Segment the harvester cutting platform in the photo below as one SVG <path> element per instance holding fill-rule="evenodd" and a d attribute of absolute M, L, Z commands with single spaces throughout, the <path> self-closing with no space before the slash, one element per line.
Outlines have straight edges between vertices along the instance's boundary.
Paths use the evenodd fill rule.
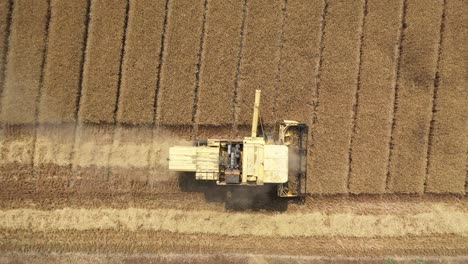
<path fill-rule="evenodd" d="M 280 122 L 276 125 L 274 135 L 268 135 L 262 131 L 261 135 L 257 133 L 259 117 L 260 96 L 261 92 L 257 90 L 255 96 L 251 136 L 243 139 L 199 139 L 194 141 L 194 146 L 174 146 L 169 149 L 169 169 L 174 171 L 187 172 L 194 172 L 196 180 L 205 181 L 216 181 L 217 185 L 226 186 L 250 186 L 277 185 L 277 194 L 281 197 L 304 197 L 306 192 L 307 144 L 308 127 L 303 123 L 287 120 Z"/>

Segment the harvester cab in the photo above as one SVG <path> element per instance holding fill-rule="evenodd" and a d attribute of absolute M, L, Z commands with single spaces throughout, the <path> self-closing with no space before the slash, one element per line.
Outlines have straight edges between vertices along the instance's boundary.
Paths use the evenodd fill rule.
<path fill-rule="evenodd" d="M 205 181 L 216 181 L 216 185 L 227 186 L 246 186 L 277 185 L 277 196 L 282 197 L 305 197 L 307 186 L 307 143 L 308 129 L 307 125 L 296 121 L 287 120 L 277 123 L 272 137 L 267 137 L 263 131 L 260 135 L 257 130 L 259 120 L 260 90 L 256 90 L 251 135 L 242 139 L 211 139 L 195 140 L 193 146 L 174 146 L 169 149 L 169 169 L 174 171 L 187 172 L 194 172 L 196 180 Z"/>

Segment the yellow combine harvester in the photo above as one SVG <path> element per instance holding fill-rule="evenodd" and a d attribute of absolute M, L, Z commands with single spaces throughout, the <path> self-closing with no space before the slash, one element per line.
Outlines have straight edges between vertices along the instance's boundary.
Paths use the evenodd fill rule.
<path fill-rule="evenodd" d="M 307 144 L 308 127 L 304 124 L 294 121 L 286 120 L 277 124 L 273 136 L 265 135 L 262 130 L 262 135 L 257 135 L 257 130 L 259 118 L 260 90 L 256 90 L 251 136 L 237 140 L 215 139 L 195 140 L 194 146 L 174 146 L 169 149 L 169 169 L 174 171 L 187 172 L 194 172 L 196 180 L 205 181 L 216 181 L 217 185 L 228 186 L 257 186 L 269 184 L 278 185 L 277 194 L 281 197 L 304 197 L 306 192 Z"/>

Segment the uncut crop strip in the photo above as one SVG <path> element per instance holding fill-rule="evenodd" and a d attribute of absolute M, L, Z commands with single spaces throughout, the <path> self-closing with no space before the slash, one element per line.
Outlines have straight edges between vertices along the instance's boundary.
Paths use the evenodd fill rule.
<path fill-rule="evenodd" d="M 200 84 L 198 92 L 198 109 L 196 122 L 200 125 L 228 125 L 233 123 L 234 119 L 234 98 L 235 82 L 238 62 L 240 54 L 239 48 L 242 40 L 242 27 L 245 8 L 245 0 L 239 0 L 228 2 L 210 0 L 208 3 L 206 19 L 206 37 L 204 45 L 203 62 L 201 66 L 200 79 Z"/>
<path fill-rule="evenodd" d="M 51 0 L 51 15 L 47 45 L 48 45 L 44 75 L 44 80 L 41 95 L 39 109 L 39 123 L 48 123 L 59 124 L 63 122 L 74 122 L 76 113 L 76 103 L 80 89 L 81 62 L 83 54 L 84 38 L 88 8 L 88 4 L 87 0 L 67 1 Z"/>
<path fill-rule="evenodd" d="M 117 119 L 119 122 L 131 124 L 152 124 L 154 119 L 154 108 L 155 92 L 157 87 L 158 69 L 160 63 L 161 41 L 163 32 L 166 0 L 153 1 L 149 0 L 147 1 L 130 1 L 127 35 L 126 38 L 125 53 L 123 59 L 122 78 Z"/>
<path fill-rule="evenodd" d="M 195 90 L 197 79 L 197 67 L 201 54 L 199 54 L 202 35 L 202 28 L 205 9 L 205 0 L 182 0 L 180 1 L 170 1 L 166 32 L 162 62 L 161 77 L 158 95 L 157 110 L 157 123 L 160 125 L 192 125 Z"/>
<path fill-rule="evenodd" d="M 3 87 L 5 70 L 6 58 L 8 51 L 8 43 L 11 25 L 11 21 L 12 11 L 13 6 L 12 1 L 2 1 L 0 4 L 0 110 L 1 108 L 1 98 Z"/>
<path fill-rule="evenodd" d="M 428 159 L 427 192 L 442 193 L 465 193 L 466 161 L 466 152 L 468 148 L 468 88 L 468 79 L 461 76 L 468 76 L 467 62 L 468 54 L 468 28 L 462 25 L 468 25 L 468 7 L 464 1 L 458 0 L 452 0 L 446 2 L 445 24 L 443 25 L 442 46 L 439 71 L 435 81 L 437 91 L 434 97 L 434 116 L 432 122 L 433 129 L 429 144 Z"/>
<path fill-rule="evenodd" d="M 321 22 L 324 1 L 290 1 L 287 6 L 286 15 L 284 23 L 284 42 L 282 50 L 281 62 L 279 76 L 280 82 L 277 83 L 275 94 L 275 113 L 276 121 L 285 120 L 294 120 L 306 123 L 310 126 L 312 119 L 311 113 L 313 110 L 314 96 L 315 98 L 314 89 L 310 89 L 315 86 L 317 66 L 319 53 Z"/>
<path fill-rule="evenodd" d="M 3 97 L 0 112 L 0 121 L 12 124 L 30 124 L 35 122 L 37 103 L 40 87 L 42 67 L 43 66 L 47 32 L 49 2 L 46 0 L 33 1 L 19 0 L 14 2 L 12 18 L 11 30 L 9 38 L 9 50 L 7 58 L 6 73 L 4 84 Z"/>
<path fill-rule="evenodd" d="M 118 84 L 120 73 L 120 65 L 123 41 L 125 19 L 126 19 L 127 0 L 120 0 L 116 1 L 108 0 L 102 1 L 92 1 L 90 11 L 90 23 L 83 77 L 82 95 L 79 112 L 79 120 L 83 121 L 96 123 L 103 122 L 114 122 L 116 103 L 118 91 Z"/>
<path fill-rule="evenodd" d="M 441 0 L 436 2 L 429 0 L 420 1 L 408 0 L 407 5 L 406 26 L 402 43 L 401 65 L 399 71 L 399 80 L 396 91 L 394 117 L 390 150 L 388 188 L 391 192 L 410 193 L 422 193 L 424 189 L 424 183 L 426 175 L 426 159 L 428 144 L 429 129 L 431 118 L 435 71 L 438 58 L 438 53 L 440 30 L 443 4 Z"/>
<path fill-rule="evenodd" d="M 287 238 L 242 236 L 232 237 L 228 236 L 203 234 L 189 235 L 170 232 L 136 231 L 119 230 L 100 230 L 83 231 L 71 230 L 43 232 L 33 232 L 26 230 L 7 230 L 0 232 L 0 239 L 5 242 L 0 247 L 0 251 L 4 252 L 0 260 L 7 258 L 5 263 L 10 263 L 8 256 L 17 255 L 11 258 L 18 262 L 22 260 L 18 255 L 24 254 L 25 262 L 29 262 L 33 259 L 39 263 L 67 263 L 71 262 L 94 263 L 146 263 L 249 263 L 250 258 L 254 264 L 265 259 L 255 254 L 275 254 L 270 261 L 261 263 L 369 263 L 388 263 L 390 258 L 395 263 L 417 263 L 423 261 L 427 263 L 440 263 L 442 259 L 447 263 L 459 264 L 466 263 L 468 259 L 465 255 L 467 250 L 465 237 L 450 235 L 440 235 L 421 237 L 410 236 L 405 238 L 398 237 L 392 238 L 312 237 L 307 238 L 301 237 Z M 49 259 L 57 257 L 61 254 L 71 255 L 72 262 L 65 258 L 54 262 Z M 311 257 L 303 257 L 305 253 L 314 256 L 341 256 L 336 258 L 332 257 L 321 258 Z M 226 262 L 220 252 L 230 252 Z M 199 259 L 196 254 L 207 254 L 207 258 Z M 419 257 L 402 257 L 389 258 L 388 255 L 395 256 L 421 256 Z M 96 258 L 96 254 L 102 256 L 102 261 Z M 40 252 L 55 252 L 51 254 L 45 254 Z M 54 253 L 56 252 L 74 252 L 72 253 Z M 298 262 L 292 262 L 297 258 Z"/>
<path fill-rule="evenodd" d="M 350 192 L 355 193 L 385 193 L 388 155 L 388 145 L 392 120 L 395 78 L 399 55 L 398 42 L 400 35 L 402 8 L 402 1 L 384 0 L 386 1 L 369 0 L 367 14 L 364 25 L 363 36 L 362 60 L 360 74 L 359 92 L 355 118 L 355 128 L 353 132 L 351 164 L 351 172 L 349 180 Z"/>
<path fill-rule="evenodd" d="M 281 36 L 283 16 L 284 1 L 280 0 L 268 1 L 262 0 L 260 1 L 247 1 L 247 14 L 245 24 L 244 38 L 238 88 L 237 92 L 236 119 L 236 125 L 242 125 L 251 124 L 252 120 L 252 109 L 255 97 L 255 89 L 262 89 L 261 104 L 261 116 L 266 123 L 274 123 L 275 119 L 273 113 L 275 93 L 274 91 L 277 83 L 278 67 L 280 56 Z"/>
<path fill-rule="evenodd" d="M 323 193 L 327 194 L 347 192 L 347 186 L 349 163 L 349 154 L 348 149 L 351 136 L 353 109 L 357 84 L 360 44 L 360 36 L 363 12 L 363 2 L 359 1 L 347 2 L 336 2 L 332 1 L 327 3 L 327 9 L 323 40 L 322 64 L 320 71 L 319 89 L 316 124 L 314 126 L 313 146 L 312 153 L 309 159 L 310 172 L 308 176 L 308 189 L 314 193 Z"/>
<path fill-rule="evenodd" d="M 234 215 L 230 212 L 224 212 L 205 210 L 198 210 L 127 208 L 120 209 L 110 208 L 67 208 L 50 210 L 31 209 L 27 208 L 0 210 L 0 230 L 4 231 L 13 230 L 27 230 L 31 232 L 52 232 L 60 230 L 75 230 L 79 231 L 96 230 L 134 231 L 145 230 L 150 232 L 161 231 L 188 234 L 209 234 L 241 237 L 246 236 L 279 237 L 363 237 L 367 238 L 416 236 L 453 235 L 468 237 L 468 224 L 463 224 L 468 216 L 468 212 L 450 205 L 433 206 L 433 212 L 415 213 L 409 212 L 392 215 L 382 214 L 378 215 L 349 212 L 328 213 L 324 212 L 272 214 L 266 213 L 239 212 Z M 257 221 L 264 224 L 254 229 L 244 227 L 246 223 Z"/>

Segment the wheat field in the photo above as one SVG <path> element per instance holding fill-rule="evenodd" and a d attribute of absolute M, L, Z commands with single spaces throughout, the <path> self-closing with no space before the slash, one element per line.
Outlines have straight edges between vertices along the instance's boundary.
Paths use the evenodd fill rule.
<path fill-rule="evenodd" d="M 363 196 L 370 212 L 374 201 L 388 197 L 418 197 L 435 202 L 451 194 L 465 202 L 468 188 L 468 3 L 464 0 L 377 0 L 341 1 L 319 0 L 230 1 L 200 0 L 72 0 L 0 0 L 0 186 L 1 191 L 0 230 L 7 230 L 1 236 L 7 240 L 21 237 L 26 227 L 34 224 L 37 237 L 64 239 L 68 233 L 78 241 L 96 228 L 91 226 L 79 232 L 66 221 L 79 218 L 80 211 L 69 210 L 66 201 L 50 216 L 40 210 L 49 210 L 39 199 L 46 198 L 60 204 L 65 200 L 103 198 L 103 205 L 82 213 L 82 217 L 105 219 L 129 214 L 144 225 L 152 221 L 143 219 L 145 214 L 175 224 L 178 220 L 143 203 L 133 211 L 114 211 L 111 197 L 154 197 L 162 203 L 195 199 L 206 187 L 186 187 L 178 174 L 167 171 L 168 148 L 175 144 L 189 145 L 193 139 L 202 137 L 239 138 L 249 135 L 255 89 L 262 89 L 261 114 L 266 131 L 270 131 L 277 120 L 296 120 L 309 125 L 307 182 L 308 192 L 312 197 Z M 450 222 L 443 218 L 429 226 L 431 216 L 422 213 L 411 218 L 380 218 L 371 213 L 364 219 L 342 208 L 343 221 L 362 221 L 363 230 L 372 230 L 367 236 L 399 253 L 415 252 L 427 255 L 468 253 L 465 222 Z M 301 235 L 285 223 L 289 221 L 307 226 L 307 222 L 294 222 L 303 217 L 324 226 L 320 234 L 313 231 L 300 238 L 311 244 L 303 249 L 311 253 L 323 253 L 318 237 L 344 237 L 359 245 L 366 241 L 359 234 L 336 229 L 331 215 L 324 209 L 316 214 L 276 216 L 266 215 L 264 223 L 277 231 L 259 230 L 259 234 L 239 231 L 237 240 L 269 237 L 291 239 Z M 98 226 L 104 236 L 121 241 L 125 235 L 145 236 L 140 228 L 122 227 L 122 220 Z M 230 245 L 235 240 L 225 239 L 225 222 L 210 232 L 181 226 L 185 235 L 193 231 L 208 240 L 199 250 L 206 251 L 216 238 L 224 241 L 219 245 Z M 423 245 L 440 239 L 446 242 L 432 251 L 415 248 L 413 252 L 397 248 L 397 237 L 415 236 L 407 244 L 430 237 Z M 183 251 L 185 245 L 178 229 L 151 225 L 147 231 L 162 236 L 170 232 L 176 251 Z M 207 215 L 173 213 L 194 222 L 211 217 L 212 204 L 197 201 Z M 0 251 L 34 247 L 30 244 L 0 243 Z M 467 210 L 455 206 L 442 209 L 463 219 Z M 394 232 L 400 226 L 411 225 L 391 235 L 380 234 L 390 225 Z M 24 198 L 41 204 L 20 210 Z M 70 249 L 65 243 L 43 248 Z M 250 221 L 250 214 L 235 216 L 241 221 Z M 159 244 L 161 250 L 170 252 L 170 246 Z M 351 251 L 357 256 L 373 250 Z M 38 217 L 45 224 L 29 223 Z M 453 248 L 452 240 L 465 245 Z M 11 227 L 12 219 L 24 219 Z M 436 206 L 437 218 L 444 213 Z M 14 200 L 18 208 L 8 208 Z M 233 251 L 251 252 L 241 247 Z M 92 240 L 82 248 L 93 247 Z M 345 246 L 334 255 L 346 252 Z M 166 200 L 165 195 L 180 197 Z M 348 205 L 356 211 L 358 205 Z"/>

